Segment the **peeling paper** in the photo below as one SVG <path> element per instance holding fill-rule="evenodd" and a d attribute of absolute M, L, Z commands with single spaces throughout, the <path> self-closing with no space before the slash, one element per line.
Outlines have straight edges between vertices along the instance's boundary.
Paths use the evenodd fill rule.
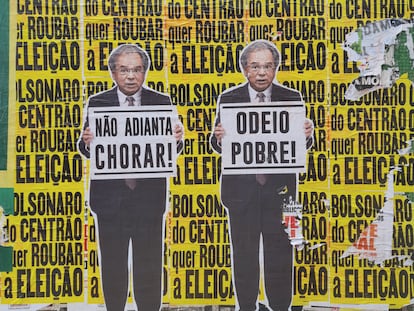
<path fill-rule="evenodd" d="M 351 83 L 345 94 L 345 99 L 352 100 L 357 100 L 364 95 L 371 92 L 379 89 L 392 87 L 399 78 L 405 74 L 408 74 L 408 78 L 413 82 L 414 76 L 414 46 L 413 42 L 414 30 L 413 24 L 409 21 L 404 19 L 387 19 L 369 23 L 346 35 L 342 48 L 348 55 L 348 62 L 357 62 L 360 72 L 360 76 Z"/>
<path fill-rule="evenodd" d="M 394 172 L 400 168 L 393 168 L 387 175 L 387 189 L 385 194 L 386 200 L 382 208 L 377 215 L 375 219 L 361 234 L 355 243 L 342 254 L 341 258 L 345 258 L 352 255 L 358 255 L 360 259 L 366 259 L 375 263 L 376 264 L 382 264 L 385 260 L 393 258 L 392 254 L 394 207 Z"/>
<path fill-rule="evenodd" d="M 291 245 L 299 249 L 301 249 L 308 243 L 305 239 L 302 232 L 302 222 L 301 224 L 302 216 L 302 210 L 303 206 L 298 202 L 294 201 L 290 196 L 289 203 L 284 203 L 282 208 L 283 212 L 283 220 L 282 222 L 285 228 L 285 232 L 286 232 L 290 241 Z"/>

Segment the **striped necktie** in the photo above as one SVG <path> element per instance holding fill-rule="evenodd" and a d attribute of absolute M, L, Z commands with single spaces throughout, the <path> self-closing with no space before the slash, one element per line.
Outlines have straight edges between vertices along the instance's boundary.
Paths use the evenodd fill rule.
<path fill-rule="evenodd" d="M 266 97 L 264 93 L 262 92 L 258 92 L 257 95 L 256 95 L 259 100 L 258 102 L 265 102 L 265 97 Z"/>
<path fill-rule="evenodd" d="M 134 190 L 137 184 L 135 179 L 125 179 L 125 183 L 129 189 Z M 134 106 L 134 103 L 135 99 L 131 96 L 127 96 L 126 99 L 127 104 L 128 102 L 128 106 Z"/>
<path fill-rule="evenodd" d="M 256 181 L 262 186 L 266 184 L 267 180 L 267 176 L 264 174 L 256 174 Z M 262 92 L 258 92 L 257 95 L 256 95 L 259 100 L 258 102 L 265 102 L 265 94 Z"/>
<path fill-rule="evenodd" d="M 134 97 L 130 96 L 127 96 L 126 99 L 127 104 L 128 102 L 128 106 L 134 106 L 134 101 L 135 101 Z"/>

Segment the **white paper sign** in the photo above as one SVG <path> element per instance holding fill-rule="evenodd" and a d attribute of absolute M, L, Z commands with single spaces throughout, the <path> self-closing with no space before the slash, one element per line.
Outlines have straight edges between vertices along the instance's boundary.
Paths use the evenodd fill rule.
<path fill-rule="evenodd" d="M 302 101 L 287 101 L 285 102 L 257 103 L 253 104 L 240 103 L 236 104 L 220 104 L 220 113 L 221 123 L 225 131 L 222 141 L 222 166 L 223 174 L 292 173 L 305 171 L 306 157 L 306 138 L 304 132 L 305 108 Z"/>
<path fill-rule="evenodd" d="M 90 108 L 88 112 L 90 127 L 94 136 L 90 147 L 91 179 L 111 179 L 168 177 L 176 174 L 177 143 L 173 135 L 174 125 L 179 122 L 175 106 L 161 105 L 155 106 L 138 106 L 133 108 L 129 107 Z"/>

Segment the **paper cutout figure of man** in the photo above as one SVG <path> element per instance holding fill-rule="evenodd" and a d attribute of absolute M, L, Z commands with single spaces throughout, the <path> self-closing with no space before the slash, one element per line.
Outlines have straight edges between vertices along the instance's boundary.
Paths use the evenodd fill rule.
<path fill-rule="evenodd" d="M 268 305 L 273 311 L 289 311 L 292 294 L 292 247 L 282 225 L 282 206 L 285 201 L 296 197 L 296 173 L 290 174 L 249 174 L 231 175 L 221 174 L 221 199 L 228 212 L 230 227 L 230 234 L 232 250 L 233 281 L 237 300 L 237 309 L 241 311 L 252 311 L 260 309 L 257 301 L 259 292 L 260 272 L 259 251 L 261 242 L 263 248 L 265 292 Z M 280 60 L 279 52 L 273 43 L 263 40 L 257 40 L 246 46 L 240 55 L 240 64 L 247 81 L 246 83 L 226 91 L 220 95 L 218 102 L 218 108 L 214 131 L 211 136 L 211 144 L 214 150 L 221 154 L 221 145 L 225 132 L 226 124 L 221 123 L 219 106 L 223 103 L 244 103 L 290 101 L 302 101 L 301 95 L 298 91 L 284 87 L 274 81 Z M 306 118 L 304 128 L 308 148 L 312 145 L 313 122 Z"/>
<path fill-rule="evenodd" d="M 132 260 L 133 290 L 135 301 L 140 311 L 152 311 L 160 309 L 162 298 L 161 280 L 162 276 L 162 265 L 164 216 L 166 209 L 166 200 L 168 188 L 168 182 L 166 178 L 144 178 L 132 180 L 128 179 L 90 180 L 90 206 L 95 215 L 98 228 L 100 259 L 103 291 L 107 311 L 119 311 L 124 310 L 128 294 L 130 269 L 129 264 L 129 247 L 132 246 Z M 150 89 L 144 85 L 146 74 L 150 66 L 150 60 L 146 52 L 136 45 L 130 44 L 124 44 L 113 50 L 109 57 L 108 62 L 111 75 L 116 85 L 111 89 L 95 95 L 89 98 L 88 107 L 102 107 L 148 105 L 172 105 L 169 96 Z M 94 138 L 86 117 L 82 133 L 78 145 L 79 151 L 88 158 L 90 157 L 89 146 Z M 181 151 L 182 145 L 183 129 L 181 124 L 176 124 L 173 131 L 177 142 L 177 151 Z"/>

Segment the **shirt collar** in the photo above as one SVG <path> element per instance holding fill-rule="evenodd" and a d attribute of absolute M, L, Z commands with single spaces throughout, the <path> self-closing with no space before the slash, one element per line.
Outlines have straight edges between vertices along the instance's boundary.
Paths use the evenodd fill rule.
<path fill-rule="evenodd" d="M 251 86 L 252 85 L 248 84 L 248 89 L 251 103 L 252 102 L 258 102 L 257 95 L 258 91 L 254 90 Z M 265 101 L 271 101 L 271 94 L 272 86 L 271 84 L 268 88 L 261 92 L 264 93 L 266 97 L 265 96 Z"/>
<path fill-rule="evenodd" d="M 126 95 L 119 90 L 119 87 L 117 90 L 118 99 L 121 107 L 122 106 L 126 106 L 128 105 L 126 102 L 127 95 Z M 131 95 L 134 99 L 135 106 L 137 106 L 141 104 L 141 97 L 142 89 L 139 90 L 139 91 L 132 95 Z"/>

